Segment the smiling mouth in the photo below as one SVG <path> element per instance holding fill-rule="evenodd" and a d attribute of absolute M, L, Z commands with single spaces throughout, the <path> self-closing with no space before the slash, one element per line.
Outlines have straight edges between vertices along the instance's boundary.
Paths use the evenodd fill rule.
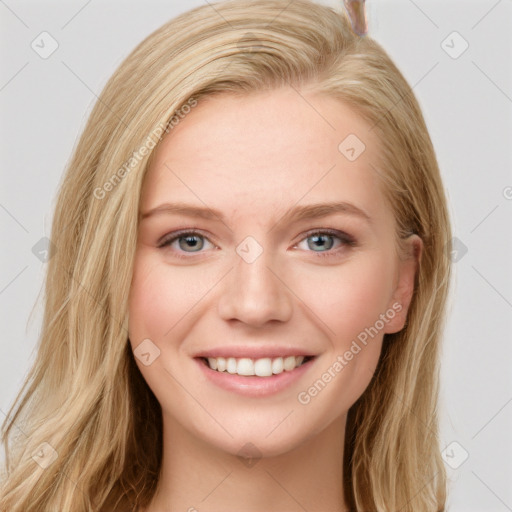
<path fill-rule="evenodd" d="M 312 360 L 316 356 L 289 356 L 287 357 L 265 358 L 254 359 L 248 358 L 220 357 L 214 358 L 200 357 L 204 364 L 216 372 L 242 376 L 248 376 L 269 377 L 280 374 L 284 372 L 290 372 Z"/>

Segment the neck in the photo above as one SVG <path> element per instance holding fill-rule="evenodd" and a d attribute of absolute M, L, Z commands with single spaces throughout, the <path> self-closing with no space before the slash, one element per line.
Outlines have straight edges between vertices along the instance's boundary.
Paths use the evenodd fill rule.
<path fill-rule="evenodd" d="M 145 512 L 185 511 L 190 512 L 215 511 L 262 512 L 320 510 L 327 512 L 344 512 L 348 510 L 343 497 L 343 457 L 346 417 L 337 418 L 326 428 L 290 451 L 276 456 L 247 458 L 228 453 L 193 436 L 172 418 L 163 416 L 163 459 L 157 490 L 149 507 Z"/>

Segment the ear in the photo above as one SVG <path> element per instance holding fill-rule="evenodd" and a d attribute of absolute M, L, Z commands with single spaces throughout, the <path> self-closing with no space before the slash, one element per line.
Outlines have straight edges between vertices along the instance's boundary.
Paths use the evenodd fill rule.
<path fill-rule="evenodd" d="M 384 332 L 387 333 L 393 333 L 398 332 L 404 328 L 406 322 L 408 309 L 411 302 L 414 291 L 415 277 L 418 271 L 423 251 L 423 241 L 418 235 L 414 234 L 408 237 L 405 241 L 405 255 L 399 259 L 395 283 L 395 288 L 391 299 L 388 308 L 396 313 L 394 317 L 387 323 Z"/>

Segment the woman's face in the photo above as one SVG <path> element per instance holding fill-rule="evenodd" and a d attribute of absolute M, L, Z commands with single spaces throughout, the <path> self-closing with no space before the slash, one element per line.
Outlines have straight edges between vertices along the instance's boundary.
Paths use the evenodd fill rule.
<path fill-rule="evenodd" d="M 219 95 L 197 104 L 159 144 L 146 177 L 141 202 L 141 220 L 129 306 L 129 337 L 140 371 L 162 406 L 164 422 L 177 424 L 192 437 L 234 455 L 249 444 L 261 455 L 276 455 L 293 449 L 343 417 L 369 384 L 379 358 L 384 334 L 396 332 L 403 327 L 414 284 L 415 259 L 399 260 L 395 247 L 395 220 L 379 186 L 373 165 L 377 165 L 377 140 L 364 121 L 337 99 L 285 88 L 242 96 Z"/>

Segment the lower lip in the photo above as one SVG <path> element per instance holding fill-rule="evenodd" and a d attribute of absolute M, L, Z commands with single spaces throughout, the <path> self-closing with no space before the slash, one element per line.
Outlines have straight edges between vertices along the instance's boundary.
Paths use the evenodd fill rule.
<path fill-rule="evenodd" d="M 291 371 L 284 371 L 281 373 L 267 377 L 249 376 L 242 376 L 225 372 L 220 372 L 213 370 L 200 358 L 195 358 L 195 360 L 206 377 L 214 384 L 226 390 L 246 396 L 258 397 L 269 396 L 277 393 L 290 386 L 304 375 L 308 370 L 316 359 L 315 357 Z"/>

